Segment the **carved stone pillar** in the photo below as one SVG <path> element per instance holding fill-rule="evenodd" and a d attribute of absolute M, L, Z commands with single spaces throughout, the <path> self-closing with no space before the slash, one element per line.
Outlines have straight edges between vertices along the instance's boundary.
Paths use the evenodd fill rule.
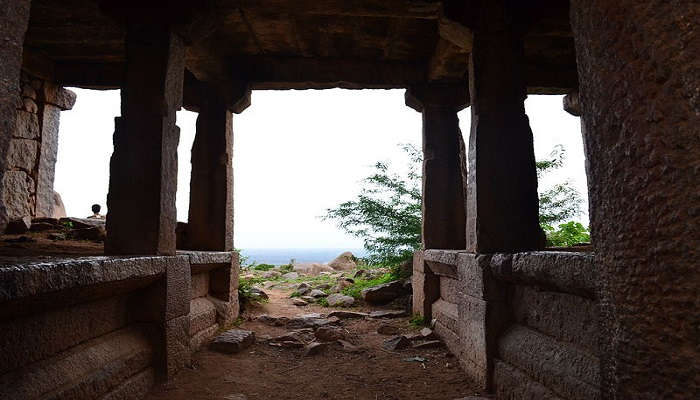
<path fill-rule="evenodd" d="M 526 96 L 526 89 L 522 70 L 523 42 L 521 34 L 517 32 L 513 21 L 508 20 L 509 14 L 505 1 L 495 1 L 483 5 L 479 19 L 479 23 L 474 32 L 474 41 L 469 70 L 472 117 L 469 147 L 469 171 L 467 205 L 467 250 L 478 253 L 507 252 L 538 249 L 544 246 L 545 238 L 538 222 L 538 199 L 533 137 L 525 111 L 523 102 Z"/>
<path fill-rule="evenodd" d="M 191 155 L 192 168 L 190 186 L 190 200 L 187 230 L 187 247 L 194 250 L 233 251 L 233 168 L 232 164 L 233 146 L 232 113 L 218 97 L 211 92 L 200 106 L 196 127 L 196 134 Z"/>
<path fill-rule="evenodd" d="M 105 248 L 106 254 L 156 254 L 171 255 L 175 253 L 176 245 L 175 237 L 176 215 L 175 201 L 177 178 L 177 147 L 179 139 L 179 129 L 176 125 L 176 111 L 181 107 L 184 66 L 184 46 L 181 38 L 166 27 L 156 24 L 129 24 L 127 29 L 126 48 L 126 82 L 122 90 L 122 116 L 117 118 L 114 139 L 114 150 L 110 165 L 110 181 L 108 198 L 107 237 Z"/>

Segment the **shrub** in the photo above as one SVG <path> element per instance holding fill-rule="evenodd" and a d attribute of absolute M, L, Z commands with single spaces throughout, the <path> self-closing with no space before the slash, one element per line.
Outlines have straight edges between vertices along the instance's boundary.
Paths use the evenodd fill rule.
<path fill-rule="evenodd" d="M 266 264 L 262 263 L 264 264 L 258 264 L 253 266 L 253 269 L 259 271 L 267 271 L 275 268 L 275 266 L 270 264 Z"/>

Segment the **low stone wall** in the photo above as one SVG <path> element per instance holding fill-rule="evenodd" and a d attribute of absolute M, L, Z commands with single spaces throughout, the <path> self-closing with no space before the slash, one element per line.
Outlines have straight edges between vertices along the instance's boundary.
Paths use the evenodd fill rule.
<path fill-rule="evenodd" d="M 427 250 L 416 256 L 414 264 L 423 264 L 418 278 L 425 281 L 414 286 L 414 299 L 434 299 L 429 306 L 414 303 L 414 310 L 432 318 L 437 332 L 456 356 L 469 377 L 482 387 L 495 393 L 497 398 L 540 399 L 600 399 L 600 385 L 598 344 L 598 312 L 596 294 L 596 275 L 592 254 L 565 252 L 533 252 L 510 254 L 480 255 L 461 251 Z M 431 279 L 439 285 L 424 283 Z"/>
<path fill-rule="evenodd" d="M 0 347 L 4 350 L 0 362 L 0 399 L 45 399 L 142 398 L 156 382 L 168 380 L 180 369 L 189 364 L 191 354 L 217 331 L 238 316 L 237 286 L 238 259 L 235 253 L 199 253 L 189 252 L 170 257 L 85 257 L 58 259 L 0 260 Z"/>

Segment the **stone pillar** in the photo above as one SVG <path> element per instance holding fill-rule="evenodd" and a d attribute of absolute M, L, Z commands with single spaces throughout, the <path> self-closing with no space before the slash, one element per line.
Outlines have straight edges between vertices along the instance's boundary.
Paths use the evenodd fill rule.
<path fill-rule="evenodd" d="M 108 254 L 156 254 L 173 255 L 176 249 L 175 231 L 176 227 L 176 214 L 175 201 L 177 178 L 177 147 L 179 139 L 179 129 L 176 125 L 176 111 L 181 107 L 184 66 L 184 45 L 182 39 L 162 24 L 139 24 L 128 24 L 126 40 L 126 81 L 122 91 L 122 116 L 115 119 L 114 150 L 110 165 L 110 181 L 108 197 L 107 236 L 104 251 Z"/>
<path fill-rule="evenodd" d="M 700 349 L 698 338 L 700 275 L 698 260 L 700 245 L 700 104 L 698 92 L 700 85 L 700 31 L 697 26 L 700 15 L 698 2 L 669 2 L 658 0 L 587 1 L 571 1 L 571 22 L 576 46 L 582 126 L 586 153 L 592 238 L 600 283 L 602 399 L 667 399 L 696 398 L 700 390 Z"/>
<path fill-rule="evenodd" d="M 6 186 L 9 187 L 13 184 L 6 182 L 7 156 L 11 139 L 16 130 L 18 105 L 21 104 L 19 96 L 19 84 L 24 38 L 28 25 L 31 0 L 1 0 L 0 5 L 0 56 L 3 60 L 0 64 L 0 232 L 4 232 L 8 219 L 4 196 Z"/>
<path fill-rule="evenodd" d="M 465 210 L 466 161 L 464 144 L 458 122 L 457 112 L 468 105 L 468 92 L 465 85 L 453 84 L 430 84 L 419 87 L 413 87 L 406 91 L 406 105 L 422 113 L 423 120 L 422 231 L 423 249 L 464 249 L 466 245 Z M 433 273 L 423 260 L 421 252 L 414 254 L 413 271 L 413 312 L 422 315 L 427 319 L 432 319 L 432 305 L 440 296 L 440 277 Z"/>
<path fill-rule="evenodd" d="M 523 75 L 523 37 L 516 29 L 505 0 L 485 3 L 480 11 L 479 24 L 475 29 L 469 72 L 472 116 L 469 146 L 469 171 L 467 205 L 467 249 L 478 253 L 523 251 L 542 248 L 546 241 L 538 222 L 538 198 L 533 139 L 523 102 L 526 96 L 526 89 Z"/>
<path fill-rule="evenodd" d="M 192 149 L 191 158 L 192 168 L 190 186 L 190 200 L 187 230 L 187 247 L 192 250 L 233 251 L 233 168 L 232 164 L 233 146 L 232 114 L 218 96 L 210 92 L 199 108 L 199 115 L 197 119 L 196 134 Z"/>

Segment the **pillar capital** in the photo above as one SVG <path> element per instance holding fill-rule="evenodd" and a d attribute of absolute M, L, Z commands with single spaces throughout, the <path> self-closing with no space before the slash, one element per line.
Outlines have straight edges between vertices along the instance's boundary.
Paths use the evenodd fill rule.
<path fill-rule="evenodd" d="M 405 93 L 405 102 L 407 106 L 421 113 L 425 107 L 453 108 L 456 113 L 469 106 L 469 88 L 467 82 L 456 82 L 454 83 L 428 83 L 409 87 Z"/>
<path fill-rule="evenodd" d="M 239 81 L 235 81 L 221 88 L 216 88 L 208 83 L 198 80 L 191 72 L 186 71 L 184 76 L 183 105 L 188 111 L 198 112 L 209 103 L 223 103 L 229 111 L 239 114 L 249 107 L 251 103 L 251 91 L 250 87 L 247 83 Z"/>

